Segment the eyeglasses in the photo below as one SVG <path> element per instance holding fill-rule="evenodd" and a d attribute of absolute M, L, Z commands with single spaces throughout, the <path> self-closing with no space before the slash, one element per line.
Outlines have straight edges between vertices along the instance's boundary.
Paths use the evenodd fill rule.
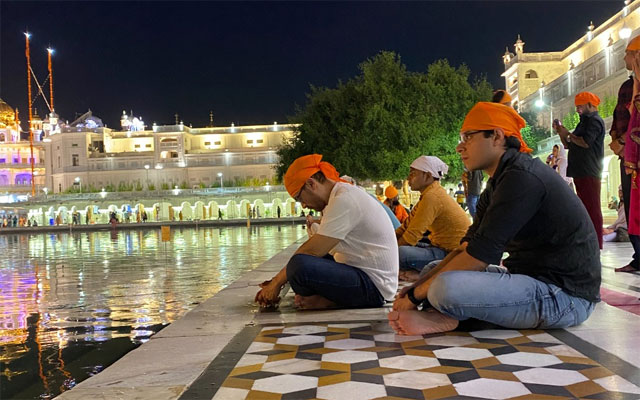
<path fill-rule="evenodd" d="M 494 130 L 478 130 L 474 131 L 469 131 L 460 133 L 460 142 L 463 143 L 467 143 L 473 135 L 477 134 L 478 133 L 486 133 L 493 134 Z"/>
<path fill-rule="evenodd" d="M 305 186 L 303 185 L 299 192 L 298 193 L 294 198 L 295 201 L 298 202 L 302 203 L 302 202 L 301 198 L 300 198 Z"/>

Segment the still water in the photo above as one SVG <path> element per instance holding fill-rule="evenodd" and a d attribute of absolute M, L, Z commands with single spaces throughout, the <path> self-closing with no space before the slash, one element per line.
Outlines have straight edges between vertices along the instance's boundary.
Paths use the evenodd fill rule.
<path fill-rule="evenodd" d="M 150 336 L 229 284 L 305 235 L 303 226 L 286 226 L 184 229 L 171 231 L 171 242 L 162 242 L 159 230 L 62 234 L 0 235 L 0 399 L 49 399 L 108 366 L 129 351 L 148 340 Z"/>

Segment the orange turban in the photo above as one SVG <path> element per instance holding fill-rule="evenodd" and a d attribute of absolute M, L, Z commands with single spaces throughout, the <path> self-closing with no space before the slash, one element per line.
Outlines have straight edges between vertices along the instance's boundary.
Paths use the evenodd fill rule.
<path fill-rule="evenodd" d="M 284 184 L 286 189 L 291 196 L 294 197 L 298 194 L 306 182 L 311 176 L 320 171 L 324 174 L 326 178 L 336 181 L 346 182 L 340 178 L 339 175 L 334 166 L 327 162 L 321 161 L 323 155 L 315 154 L 298 157 L 288 168 L 284 176 Z"/>
<path fill-rule="evenodd" d="M 597 107 L 600 103 L 600 99 L 594 94 L 590 92 L 580 92 L 582 93 L 578 93 L 575 97 L 575 106 L 584 105 L 588 103 L 591 103 L 592 105 Z"/>
<path fill-rule="evenodd" d="M 638 36 L 634 38 L 627 44 L 626 51 L 636 51 L 640 50 L 640 36 Z"/>
<path fill-rule="evenodd" d="M 504 90 L 498 90 L 494 93 L 496 94 L 500 92 L 503 93 L 503 97 L 502 98 L 499 102 L 501 104 L 506 104 L 511 105 L 512 101 L 512 97 L 509 94 L 509 93 Z"/>
<path fill-rule="evenodd" d="M 496 128 L 502 129 L 506 136 L 512 136 L 518 139 L 521 144 L 519 152 L 531 153 L 533 151 L 526 143 L 522 137 L 520 130 L 526 126 L 524 119 L 512 108 L 503 104 L 486 102 L 479 102 L 468 113 L 462 125 L 461 132 L 480 130 L 492 130 Z"/>
<path fill-rule="evenodd" d="M 385 197 L 389 199 L 396 198 L 394 197 L 398 196 L 398 192 L 396 188 L 394 186 L 390 185 L 385 189 Z"/>

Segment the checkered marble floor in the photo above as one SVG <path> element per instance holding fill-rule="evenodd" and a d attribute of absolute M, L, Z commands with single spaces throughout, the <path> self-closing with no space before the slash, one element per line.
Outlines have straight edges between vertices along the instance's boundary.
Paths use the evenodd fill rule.
<path fill-rule="evenodd" d="M 528 330 L 486 330 L 417 336 L 396 336 L 385 322 L 289 324 L 245 330 L 252 335 L 248 346 L 219 356 L 234 363 L 223 376 L 217 376 L 216 382 L 208 383 L 217 387 L 214 399 L 232 400 L 237 399 L 328 399 L 333 400 L 396 399 L 558 399 L 573 398 L 596 399 L 640 399 L 640 388 L 571 347 L 548 332 Z"/>

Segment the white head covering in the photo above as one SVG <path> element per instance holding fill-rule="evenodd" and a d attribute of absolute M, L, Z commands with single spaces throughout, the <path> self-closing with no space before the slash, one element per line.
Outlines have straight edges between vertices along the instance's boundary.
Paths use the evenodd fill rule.
<path fill-rule="evenodd" d="M 433 156 L 420 156 L 415 160 L 411 163 L 410 167 L 418 170 L 431 173 L 434 178 L 439 179 L 443 178 L 447 174 L 448 170 L 448 166 L 441 160 L 437 157 Z"/>
<path fill-rule="evenodd" d="M 353 185 L 356 185 L 356 180 L 353 178 L 347 175 L 344 175 L 339 178 Z"/>

